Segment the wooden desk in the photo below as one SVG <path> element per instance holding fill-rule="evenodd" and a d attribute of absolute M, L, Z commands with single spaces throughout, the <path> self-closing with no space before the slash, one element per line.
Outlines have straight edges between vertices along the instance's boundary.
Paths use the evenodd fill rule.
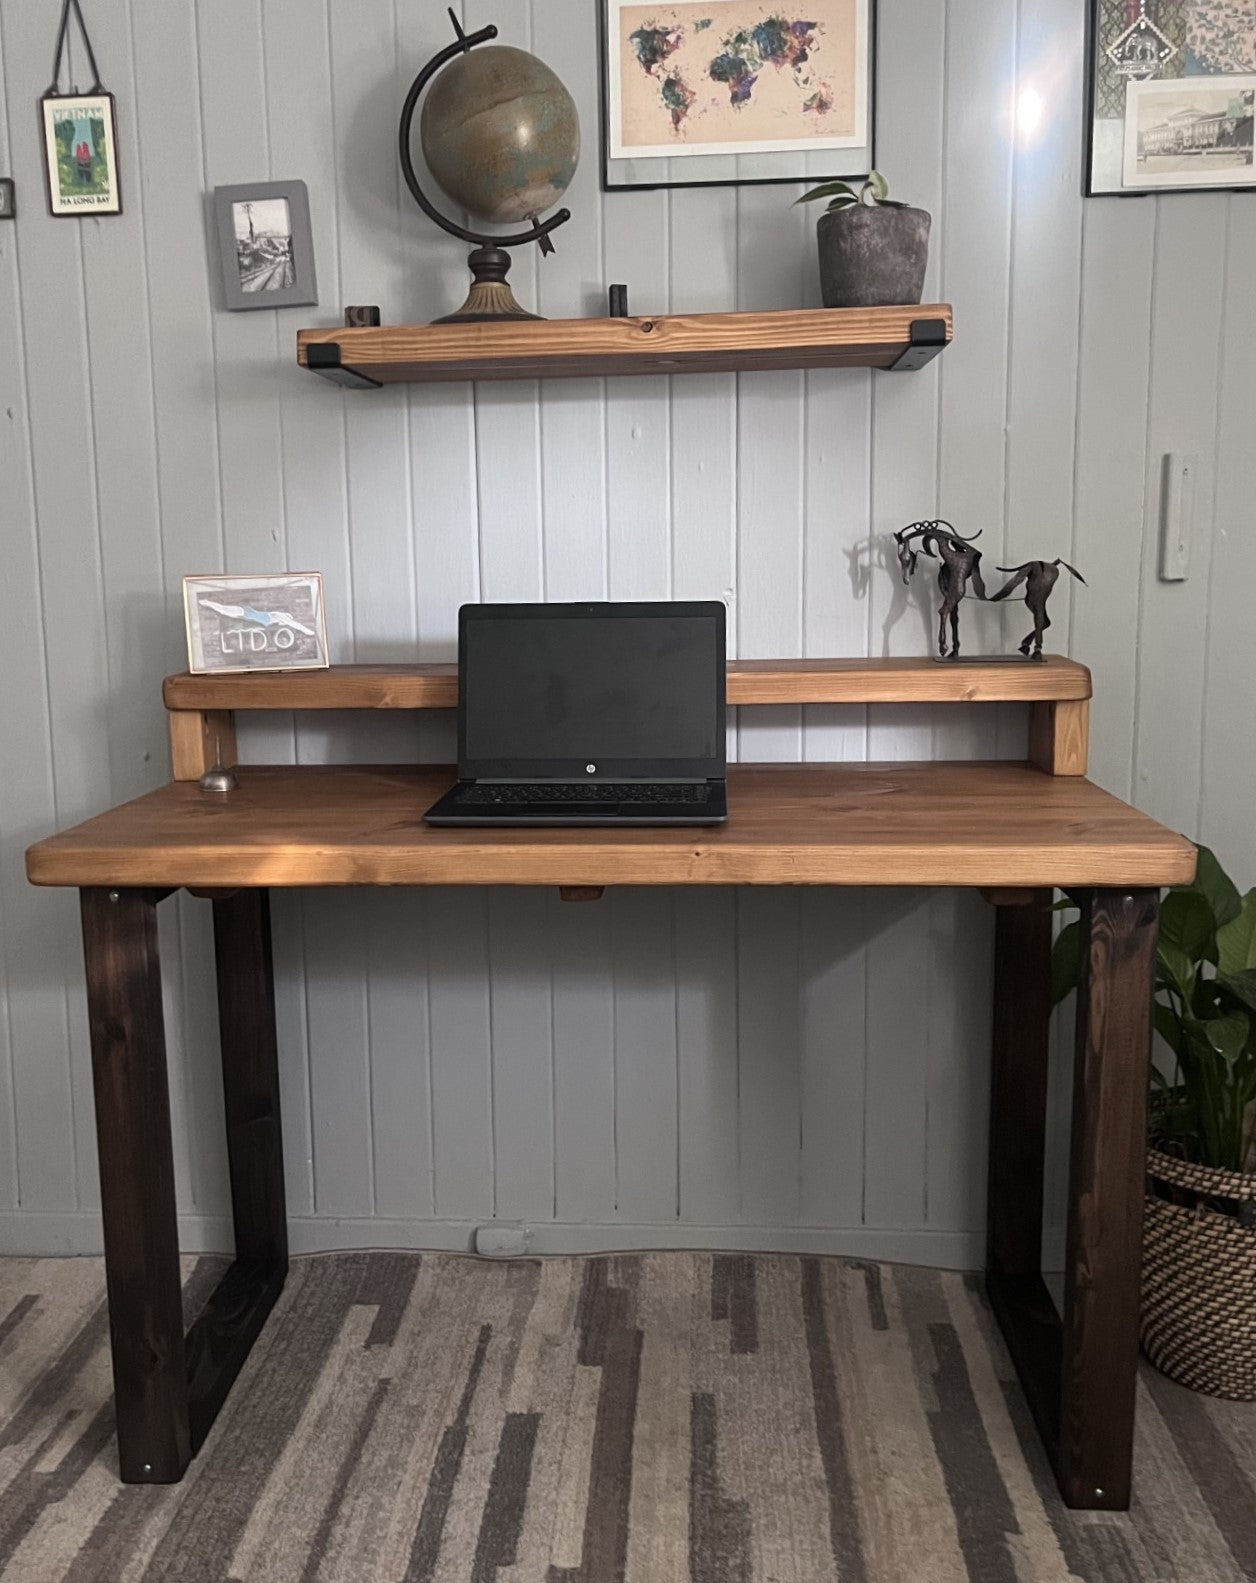
<path fill-rule="evenodd" d="M 282 1286 L 287 1262 L 268 888 L 319 885 L 553 885 L 587 890 L 610 885 L 960 885 L 981 887 L 997 908 L 987 1278 L 991 1299 L 1068 1503 L 1112 1510 L 1128 1505 L 1133 1426 L 1151 1000 L 1159 889 L 1193 877 L 1194 848 L 1074 774 L 1050 774 L 1033 764 L 734 766 L 728 825 L 710 829 L 463 831 L 424 827 L 421 813 L 451 782 L 448 768 L 242 768 L 236 793 L 212 795 L 183 779 L 30 848 L 26 864 L 33 883 L 81 888 L 120 1461 L 127 1482 L 176 1482 L 199 1447 Z M 213 909 L 236 1261 L 186 1338 L 183 1332 L 156 906 L 180 886 L 208 897 Z M 1082 905 L 1083 969 L 1079 1008 L 1064 1318 L 1056 1315 L 1040 1275 L 1052 894 L 1066 887 Z M 1051 709 L 1038 745 L 1060 739 L 1086 749 L 1066 711 L 1089 696 L 1089 676 L 1075 666 L 1051 682 L 1075 696 L 1030 700 Z M 191 717 L 241 703 L 258 679 L 222 693 L 223 680 L 172 678 L 173 708 Z M 819 683 L 812 662 L 799 689 L 848 688 L 845 672 Z M 931 668 L 952 689 L 982 682 L 974 673 Z M 261 678 L 288 709 L 297 678 Z M 1046 668 L 1011 671 L 1011 686 L 1046 675 Z"/>

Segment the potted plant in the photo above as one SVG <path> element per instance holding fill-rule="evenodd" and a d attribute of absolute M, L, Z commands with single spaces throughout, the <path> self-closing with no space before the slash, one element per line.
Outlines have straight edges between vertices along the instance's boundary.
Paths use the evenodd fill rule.
<path fill-rule="evenodd" d="M 1168 893 L 1161 903 L 1154 1011 L 1155 1027 L 1166 1048 L 1153 1063 L 1141 1309 L 1141 1339 L 1149 1358 L 1167 1375 L 1196 1390 L 1237 1400 L 1256 1400 L 1256 888 L 1241 896 L 1210 850 L 1200 847 L 1196 882 Z M 1079 934 L 1075 921 L 1060 932 L 1053 956 L 1053 998 L 1059 1002 L 1077 982 Z"/>
<path fill-rule="evenodd" d="M 827 198 L 829 202 L 817 225 L 822 300 L 825 307 L 871 307 L 920 303 L 923 292 L 931 224 L 930 213 L 888 198 L 888 184 L 882 174 L 874 170 L 860 190 L 843 181 L 827 181 L 795 201 L 805 203 Z"/>

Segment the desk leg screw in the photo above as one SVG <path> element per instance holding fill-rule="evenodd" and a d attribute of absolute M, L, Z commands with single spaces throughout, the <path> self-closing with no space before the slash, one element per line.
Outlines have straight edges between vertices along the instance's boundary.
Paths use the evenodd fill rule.
<path fill-rule="evenodd" d="M 1103 1499 L 1105 1493 L 1102 1488 L 1095 1488 L 1093 1492 L 1095 1499 Z"/>
<path fill-rule="evenodd" d="M 108 892 L 108 898 L 110 902 L 115 904 L 119 902 L 119 892 L 115 890 Z"/>
<path fill-rule="evenodd" d="M 152 1465 L 147 1463 L 143 1465 L 143 1472 L 146 1474 L 151 1474 L 152 1470 Z"/>

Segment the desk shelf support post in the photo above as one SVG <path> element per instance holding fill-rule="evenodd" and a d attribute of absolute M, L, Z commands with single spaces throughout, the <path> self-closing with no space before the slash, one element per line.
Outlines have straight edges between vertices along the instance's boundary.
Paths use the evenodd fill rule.
<path fill-rule="evenodd" d="M 238 763 L 234 713 L 221 710 L 170 710 L 169 727 L 171 749 L 172 777 L 175 781 L 197 781 L 212 767 L 233 768 Z"/>

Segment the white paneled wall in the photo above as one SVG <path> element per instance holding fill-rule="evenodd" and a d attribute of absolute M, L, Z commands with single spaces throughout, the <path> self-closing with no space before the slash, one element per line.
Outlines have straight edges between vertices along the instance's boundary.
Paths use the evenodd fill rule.
<path fill-rule="evenodd" d="M 0 228 L 0 1252 L 97 1247 L 95 1151 L 75 897 L 27 887 L 21 853 L 33 839 L 162 781 L 167 770 L 159 679 L 183 662 L 178 584 L 185 571 L 322 570 L 335 659 L 448 658 L 462 600 L 723 596 L 741 656 L 922 652 L 934 626 L 923 587 L 909 599 L 885 562 L 884 535 L 910 519 L 940 513 L 984 538 L 988 564 L 1064 554 L 1090 579 L 1056 594 L 1054 641 L 1096 670 L 1094 775 L 1174 827 L 1212 839 L 1247 884 L 1256 879 L 1250 831 L 1255 695 L 1256 450 L 1251 441 L 1256 198 L 1207 195 L 1080 200 L 1083 0 L 881 0 L 879 160 L 898 194 L 935 212 L 929 297 L 955 303 L 957 343 L 918 376 L 818 372 L 427 387 L 348 395 L 294 370 L 295 328 L 339 322 L 342 304 L 377 302 L 390 322 L 427 320 L 461 300 L 464 250 L 421 217 L 400 183 L 393 138 L 404 86 L 449 31 L 437 0 L 94 0 L 88 12 L 104 76 L 118 94 L 125 215 L 59 222 L 43 216 L 35 114 L 57 21 L 53 0 L 0 0 L 0 169 L 18 180 L 20 220 Z M 968 893 L 622 892 L 577 909 L 547 892 L 280 893 L 276 949 L 289 1192 L 296 1246 L 466 1246 L 471 1227 L 492 1217 L 529 1223 L 543 1249 L 687 1244 L 835 1249 L 946 1264 L 978 1261 L 982 1227 L 991 929 L 986 909 Z M 515 289 L 551 317 L 600 312 L 609 282 L 628 281 L 634 311 L 768 309 L 817 302 L 812 222 L 788 187 L 599 194 L 595 0 L 463 0 L 463 20 L 540 52 L 575 93 L 588 140 L 555 258 L 516 257 Z M 207 907 L 182 896 L 162 909 L 172 1083 L 186 1246 L 224 1246 L 228 1224 Z M 729 731 L 734 755 L 788 760 L 1021 755 L 1026 725 L 1015 708 L 747 710 Z M 322 306 L 231 315 L 217 309 L 204 195 L 215 185 L 270 177 L 309 183 Z M 453 746 L 447 718 L 254 718 L 242 732 L 250 759 L 447 759 Z M 1191 580 L 1168 587 L 1154 573 L 1161 455 L 1196 450 L 1203 460 Z M 1020 607 L 975 612 L 969 645 L 1020 639 Z M 1032 87 L 1047 112 L 1031 142 L 1013 135 L 1016 94 Z M 1066 1035 L 1052 1093 L 1058 1120 L 1067 1114 Z"/>

